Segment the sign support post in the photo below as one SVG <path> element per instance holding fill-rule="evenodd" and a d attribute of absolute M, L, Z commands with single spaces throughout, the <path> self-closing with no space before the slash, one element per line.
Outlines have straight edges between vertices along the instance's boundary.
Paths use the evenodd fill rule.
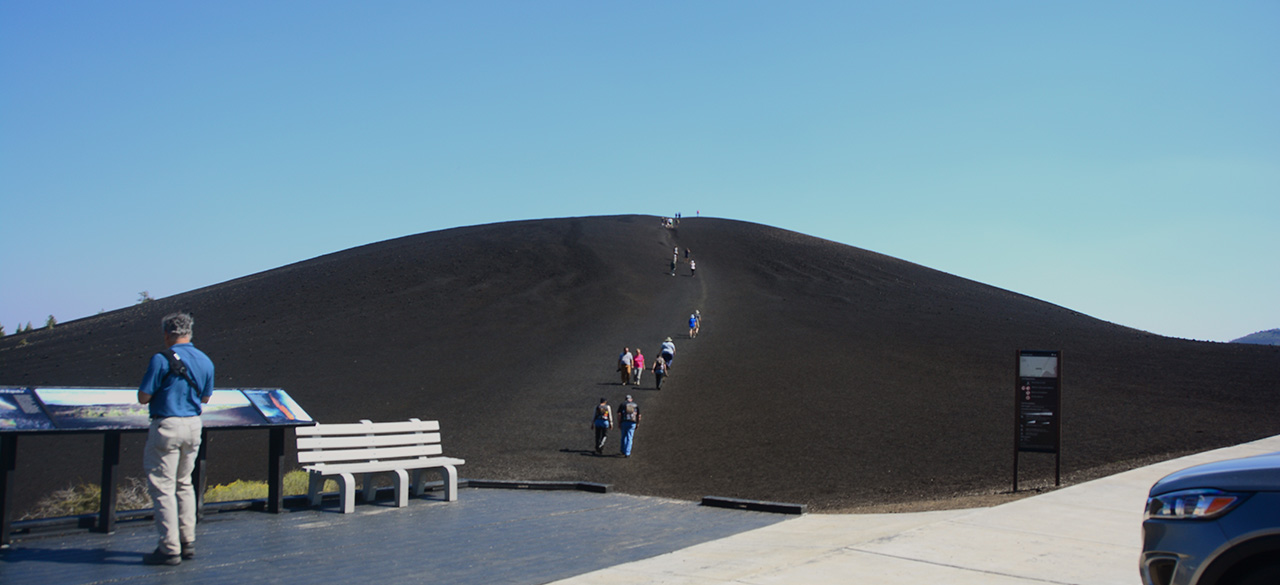
<path fill-rule="evenodd" d="M 121 435 L 119 431 L 108 431 L 104 433 L 103 452 L 103 458 L 100 487 L 100 503 L 98 520 L 96 526 L 96 531 L 110 534 L 115 531 L 116 509 L 117 481 L 120 458 Z"/>

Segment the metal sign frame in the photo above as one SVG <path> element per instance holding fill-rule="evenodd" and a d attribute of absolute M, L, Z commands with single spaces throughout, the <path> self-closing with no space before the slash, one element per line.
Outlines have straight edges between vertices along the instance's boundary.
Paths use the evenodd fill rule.
<path fill-rule="evenodd" d="M 1061 486 L 1061 444 L 1062 426 L 1061 422 L 1062 374 L 1063 367 L 1062 352 L 1057 350 L 1017 350 L 1015 357 L 1014 447 L 1013 478 L 1013 491 L 1018 492 L 1018 469 L 1020 453 L 1025 452 L 1052 453 L 1055 457 L 1055 486 Z"/>

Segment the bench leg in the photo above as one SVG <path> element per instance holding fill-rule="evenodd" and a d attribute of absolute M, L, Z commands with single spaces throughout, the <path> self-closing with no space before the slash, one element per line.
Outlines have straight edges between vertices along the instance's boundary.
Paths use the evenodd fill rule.
<path fill-rule="evenodd" d="M 410 490 L 409 477 L 407 471 L 402 469 L 394 469 L 394 487 L 397 507 L 404 507 L 408 505 L 409 492 Z"/>
<path fill-rule="evenodd" d="M 374 486 L 374 473 L 364 473 L 363 478 L 362 487 L 363 499 L 365 503 L 371 503 L 375 501 L 376 497 L 376 489 Z"/>
<path fill-rule="evenodd" d="M 442 466 L 435 468 L 417 469 L 412 472 L 412 479 L 413 493 L 415 497 L 420 497 L 425 493 L 427 484 L 426 474 L 432 471 L 439 470 L 443 481 L 443 487 L 445 492 L 444 497 L 445 501 L 456 501 L 457 497 L 457 488 L 458 474 L 455 466 Z"/>
<path fill-rule="evenodd" d="M 440 468 L 444 482 L 445 496 L 445 501 L 457 501 L 457 485 L 458 475 L 456 467 L 451 465 L 445 465 Z"/>
<path fill-rule="evenodd" d="M 309 471 L 308 494 L 308 499 L 310 506 L 315 507 L 320 506 L 322 497 L 321 493 L 325 480 L 324 475 L 320 473 Z"/>
<path fill-rule="evenodd" d="M 423 496 L 426 490 L 426 477 L 427 469 L 416 469 L 411 472 L 411 480 L 414 498 Z"/>
<path fill-rule="evenodd" d="M 337 476 L 339 481 L 340 497 L 342 504 L 342 513 L 346 514 L 354 512 L 355 504 L 355 481 L 354 476 L 350 473 L 342 473 Z"/>

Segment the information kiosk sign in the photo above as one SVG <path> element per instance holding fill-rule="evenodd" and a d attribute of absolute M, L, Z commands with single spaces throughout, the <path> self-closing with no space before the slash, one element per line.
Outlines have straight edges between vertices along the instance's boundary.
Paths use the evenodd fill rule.
<path fill-rule="evenodd" d="M 0 387 L 0 547 L 8 543 L 11 523 L 9 505 L 15 484 L 16 450 L 19 436 L 65 433 L 96 433 L 104 435 L 101 508 L 97 528 L 108 533 L 114 528 L 116 469 L 119 463 L 120 433 L 146 431 L 150 426 L 149 407 L 138 403 L 136 388 L 121 388 Z M 208 430 L 269 429 L 268 460 L 268 511 L 280 512 L 283 500 L 284 428 L 315 424 L 312 419 L 283 389 L 223 389 L 214 391 L 201 416 L 205 434 L 193 479 L 202 484 Z M 198 506 L 203 501 L 203 488 L 197 491 Z"/>
<path fill-rule="evenodd" d="M 1017 354 L 1016 372 L 1014 482 L 1014 491 L 1017 491 L 1017 478 L 1018 456 L 1019 452 L 1037 452 L 1054 454 L 1056 459 L 1055 468 L 1055 484 L 1060 486 L 1061 414 L 1061 376 L 1062 364 L 1060 351 L 1019 350 Z"/>

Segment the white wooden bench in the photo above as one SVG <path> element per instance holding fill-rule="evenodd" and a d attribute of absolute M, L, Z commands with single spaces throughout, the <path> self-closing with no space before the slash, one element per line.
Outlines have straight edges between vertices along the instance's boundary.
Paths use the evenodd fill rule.
<path fill-rule="evenodd" d="M 409 489 L 413 490 L 415 496 L 421 496 L 427 487 L 424 478 L 427 471 L 439 469 L 444 479 L 445 501 L 455 501 L 457 497 L 457 466 L 466 463 L 461 459 L 442 456 L 438 421 L 424 421 L 414 418 L 407 421 L 376 423 L 366 420 L 349 424 L 317 424 L 313 426 L 296 428 L 298 460 L 309 473 L 308 497 L 312 506 L 320 505 L 322 487 L 327 477 L 333 476 L 338 480 L 343 513 L 354 512 L 355 475 L 363 475 L 363 493 L 365 502 L 372 502 L 376 492 L 372 484 L 375 473 L 392 472 L 397 508 L 408 505 Z"/>

